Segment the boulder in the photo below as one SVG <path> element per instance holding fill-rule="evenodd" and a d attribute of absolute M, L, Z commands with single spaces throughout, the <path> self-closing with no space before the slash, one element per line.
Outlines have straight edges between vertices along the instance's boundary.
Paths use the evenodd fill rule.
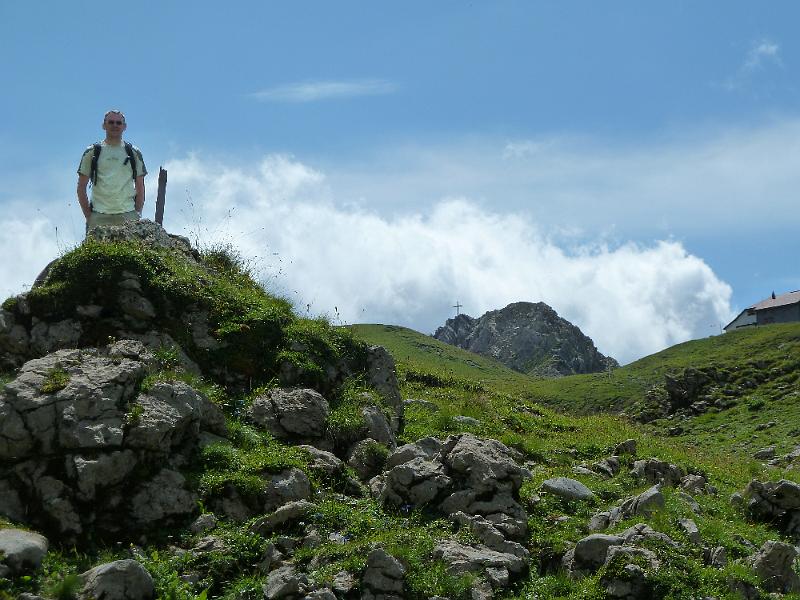
<path fill-rule="evenodd" d="M 292 467 L 270 476 L 265 480 L 264 497 L 264 511 L 271 512 L 283 505 L 293 501 L 306 500 L 311 497 L 311 484 L 309 478 L 302 470 Z"/>
<path fill-rule="evenodd" d="M 304 591 L 308 581 L 305 575 L 296 571 L 294 566 L 290 565 L 285 565 L 271 572 L 268 576 L 266 582 L 263 586 L 264 597 L 268 600 L 276 600 L 282 598 L 290 598 L 298 596 Z"/>
<path fill-rule="evenodd" d="M 155 589 L 152 577 L 140 563 L 131 559 L 124 559 L 100 565 L 80 575 L 82 586 L 79 596 L 82 600 L 98 599 L 111 600 L 152 600 L 155 596 Z"/>
<path fill-rule="evenodd" d="M 542 483 L 542 491 L 555 495 L 568 500 L 574 500 L 583 501 L 591 499 L 595 496 L 588 487 L 576 480 L 564 477 L 559 477 L 546 480 Z"/>
<path fill-rule="evenodd" d="M 595 514 L 590 521 L 589 525 L 589 529 L 593 531 L 603 530 L 613 526 L 622 521 L 633 516 L 650 516 L 656 511 L 664 507 L 665 501 L 664 497 L 660 490 L 660 485 L 656 485 L 636 496 L 626 499 L 620 506 L 612 508 L 610 511 L 602 512 Z"/>
<path fill-rule="evenodd" d="M 312 439 L 324 436 L 330 409 L 327 400 L 319 393 L 314 390 L 305 388 L 293 389 L 275 388 L 256 398 L 248 413 L 248 420 L 265 429 L 280 439 L 286 440 L 293 439 Z"/>
<path fill-rule="evenodd" d="M 573 577 L 582 575 L 596 570 L 606 562 L 609 547 L 624 544 L 624 540 L 621 536 L 600 534 L 593 534 L 579 540 L 574 547 L 566 553 L 562 561 L 563 566 Z"/>
<path fill-rule="evenodd" d="M 275 531 L 285 526 L 305 518 L 313 511 L 317 508 L 317 505 L 305 500 L 299 500 L 285 504 L 269 515 L 259 518 L 250 528 L 250 530 L 266 537 Z"/>
<path fill-rule="evenodd" d="M 653 458 L 650 459 L 635 461 L 630 475 L 638 479 L 642 479 L 648 483 L 653 484 L 658 483 L 669 486 L 677 486 L 685 474 L 681 468 L 675 465 Z"/>
<path fill-rule="evenodd" d="M 460 511 L 466 514 L 483 516 L 507 537 L 518 538 L 524 536 L 527 525 L 527 515 L 518 501 L 518 492 L 524 478 L 529 477 L 531 473 L 515 462 L 515 453 L 497 440 L 479 438 L 471 434 L 461 434 L 442 441 L 430 437 L 399 448 L 389 456 L 385 473 L 370 482 L 371 491 L 386 505 L 408 508 L 430 505 L 446 516 Z"/>
<path fill-rule="evenodd" d="M 367 563 L 361 579 L 361 598 L 365 600 L 386 600 L 403 598 L 405 568 L 399 560 L 389 554 L 383 548 L 375 548 L 367 555 Z"/>
<path fill-rule="evenodd" d="M 788 535 L 800 538 L 800 484 L 786 480 L 781 480 L 777 482 L 761 482 L 757 480 L 751 480 L 743 494 L 747 499 L 747 510 L 754 519 L 767 522 L 775 522 L 782 531 Z"/>
<path fill-rule="evenodd" d="M 359 441 L 355 444 L 351 450 L 347 463 L 355 472 L 361 481 L 366 481 L 377 475 L 385 466 L 388 453 L 385 447 L 377 441 L 371 438 Z"/>
<path fill-rule="evenodd" d="M 498 552 L 482 545 L 465 545 L 453 540 L 441 540 L 434 549 L 433 557 L 444 562 L 447 566 L 448 572 L 455 575 L 470 573 L 485 577 L 488 570 L 492 570 L 492 578 L 498 583 L 504 579 L 507 583 L 512 576 L 518 576 L 525 572 L 527 568 L 526 560 L 508 553 Z"/>
<path fill-rule="evenodd" d="M 36 533 L 13 528 L 1 528 L 0 533 L 0 565 L 5 565 L 12 574 L 19 575 L 39 569 L 48 550 L 49 543 L 45 537 Z"/>
<path fill-rule="evenodd" d="M 779 541 L 767 541 L 757 553 L 749 559 L 765 590 L 772 592 L 785 593 L 800 592 L 800 577 L 794 569 L 794 563 L 799 551 L 793 546 Z"/>

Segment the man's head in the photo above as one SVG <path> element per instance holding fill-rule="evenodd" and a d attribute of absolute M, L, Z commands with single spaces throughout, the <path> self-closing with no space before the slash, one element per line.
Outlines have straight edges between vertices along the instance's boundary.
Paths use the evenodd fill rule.
<path fill-rule="evenodd" d="M 127 126 L 126 123 L 125 116 L 121 111 L 112 109 L 105 113 L 102 127 L 106 132 L 106 139 L 112 141 L 117 141 L 121 140 L 122 135 Z"/>

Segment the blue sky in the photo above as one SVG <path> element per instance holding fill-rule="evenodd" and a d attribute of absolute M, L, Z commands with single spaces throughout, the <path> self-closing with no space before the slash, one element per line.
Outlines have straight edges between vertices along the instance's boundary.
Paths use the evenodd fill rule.
<path fill-rule="evenodd" d="M 170 171 L 166 227 L 206 243 L 231 242 L 252 258 L 266 280 L 303 310 L 348 322 L 395 322 L 429 332 L 451 315 L 456 299 L 474 316 L 517 300 L 546 301 L 592 336 L 601 350 L 626 361 L 680 341 L 713 333 L 739 310 L 775 292 L 800 289 L 797 235 L 800 143 L 798 5 L 791 2 L 402 2 L 309 2 L 143 2 L 115 7 L 99 2 L 0 3 L 0 58 L 2 65 L 0 160 L 2 218 L 0 288 L 4 295 L 21 291 L 52 256 L 81 240 L 81 216 L 74 196 L 75 170 L 83 147 L 100 138 L 103 111 L 118 106 L 128 114 L 127 137 L 141 148 L 150 169 L 148 210 L 152 211 L 158 165 Z"/>

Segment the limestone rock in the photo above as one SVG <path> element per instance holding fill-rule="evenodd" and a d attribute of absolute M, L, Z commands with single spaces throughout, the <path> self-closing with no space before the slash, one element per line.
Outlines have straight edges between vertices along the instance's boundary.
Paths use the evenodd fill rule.
<path fill-rule="evenodd" d="M 747 509 L 752 517 L 761 521 L 776 522 L 781 529 L 788 535 L 800 538 L 800 484 L 786 480 L 781 480 L 777 482 L 761 482 L 753 479 L 748 485 L 743 495 L 748 498 Z"/>
<path fill-rule="evenodd" d="M 275 531 L 284 526 L 306 518 L 312 511 L 316 509 L 317 505 L 305 500 L 300 500 L 287 503 L 280 507 L 271 514 L 258 519 L 251 527 L 251 531 L 257 532 L 261 535 L 266 537 Z"/>
<path fill-rule="evenodd" d="M 254 423 L 262 427 L 280 439 L 305 439 L 322 437 L 325 433 L 327 421 L 330 410 L 328 403 L 323 396 L 314 390 L 308 389 L 279 389 L 270 389 L 267 393 L 257 397 L 248 413 L 248 418 Z"/>
<path fill-rule="evenodd" d="M 366 567 L 361 580 L 361 597 L 366 600 L 388 600 L 392 598 L 403 598 L 405 568 L 399 560 L 389 554 L 383 548 L 375 548 L 368 554 Z"/>
<path fill-rule="evenodd" d="M 371 438 L 359 441 L 355 444 L 351 450 L 347 463 L 355 472 L 361 481 L 366 481 L 380 473 L 386 463 L 387 451 L 385 447 L 377 441 Z"/>
<path fill-rule="evenodd" d="M 306 576 L 296 571 L 294 566 L 290 565 L 285 565 L 271 572 L 268 576 L 266 582 L 263 586 L 264 596 L 267 600 L 276 600 L 282 598 L 290 598 L 299 595 L 308 583 Z"/>
<path fill-rule="evenodd" d="M 623 520 L 637 515 L 648 516 L 663 507 L 665 503 L 664 497 L 660 490 L 660 485 L 656 485 L 636 496 L 626 499 L 620 506 L 612 508 L 610 511 L 598 513 L 591 518 L 589 525 L 589 529 L 595 531 L 602 530 L 613 526 Z"/>
<path fill-rule="evenodd" d="M 589 488 L 580 482 L 566 477 L 558 477 L 546 480 L 542 484 L 542 491 L 570 500 L 578 500 L 580 501 L 592 499 L 594 495 Z"/>
<path fill-rule="evenodd" d="M 345 470 L 343 461 L 330 452 L 308 445 L 298 446 L 308 452 L 312 458 L 311 468 L 321 471 L 328 476 L 332 476 Z"/>
<path fill-rule="evenodd" d="M 481 545 L 468 546 L 452 540 L 441 540 L 434 549 L 433 557 L 446 563 L 449 572 L 456 574 L 472 573 L 483 576 L 488 569 L 495 569 L 495 579 L 499 572 L 505 571 L 508 576 L 521 574 L 528 568 L 525 560 L 512 554 L 498 552 Z"/>
<path fill-rule="evenodd" d="M 293 467 L 270 476 L 266 481 L 264 492 L 264 510 L 270 512 L 289 502 L 301 500 L 306 500 L 311 497 L 311 483 L 307 476 L 302 470 Z"/>
<path fill-rule="evenodd" d="M 400 448 L 388 458 L 386 473 L 370 482 L 371 489 L 384 503 L 397 507 L 411 507 L 432 505 L 445 515 L 461 512 L 466 514 L 483 516 L 508 537 L 514 538 L 524 536 L 528 517 L 518 501 L 518 493 L 522 481 L 531 474 L 515 462 L 513 452 L 497 440 L 482 439 L 470 434 L 463 434 L 440 441 L 430 437 Z"/>
<path fill-rule="evenodd" d="M 126 559 L 100 565 L 80 575 L 80 579 L 83 585 L 80 594 L 80 599 L 102 598 L 106 600 L 151 600 L 156 596 L 152 577 L 138 561 Z"/>
<path fill-rule="evenodd" d="M 180 473 L 168 469 L 164 469 L 144 485 L 132 496 L 130 515 L 135 522 L 143 526 L 148 526 L 154 523 L 170 518 L 181 518 L 189 516 L 196 511 L 198 497 L 192 492 L 187 489 L 185 478 Z"/>
<path fill-rule="evenodd" d="M 653 484 L 660 483 L 669 486 L 677 486 L 685 474 L 679 467 L 654 458 L 650 458 L 652 459 L 635 461 L 630 474 L 638 479 L 642 479 L 648 483 Z"/>
<path fill-rule="evenodd" d="M 36 533 L 13 528 L 1 528 L 0 533 L 0 565 L 5 565 L 14 574 L 21 574 L 39 569 L 50 545 L 45 537 Z"/>
<path fill-rule="evenodd" d="M 794 562 L 798 555 L 797 548 L 785 543 L 776 541 L 767 541 L 762 547 L 751 559 L 751 563 L 755 572 L 761 580 L 765 589 L 771 592 L 786 593 L 800 592 L 800 577 L 794 569 Z"/>

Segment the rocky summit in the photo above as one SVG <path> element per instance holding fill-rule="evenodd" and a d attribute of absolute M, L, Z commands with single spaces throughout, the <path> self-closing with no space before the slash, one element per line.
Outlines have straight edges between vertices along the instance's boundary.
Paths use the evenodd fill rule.
<path fill-rule="evenodd" d="M 517 371 L 537 376 L 552 377 L 576 374 L 601 372 L 618 366 L 617 361 L 600 353 L 590 338 L 581 332 L 579 328 L 559 316 L 551 307 L 544 303 L 516 302 L 502 309 L 488 312 L 476 319 L 464 313 L 446 321 L 444 326 L 437 329 L 433 337 L 441 341 L 496 360 Z"/>

